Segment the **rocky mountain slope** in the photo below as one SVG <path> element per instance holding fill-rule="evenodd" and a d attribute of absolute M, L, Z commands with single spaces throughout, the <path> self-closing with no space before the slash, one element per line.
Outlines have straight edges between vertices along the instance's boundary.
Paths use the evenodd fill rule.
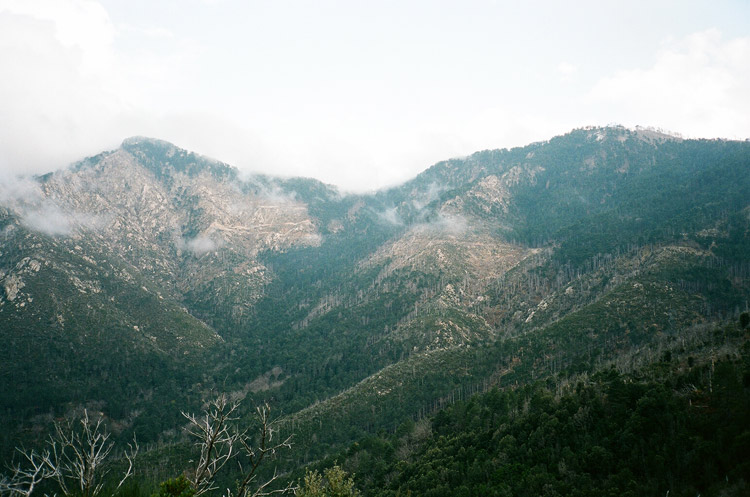
<path fill-rule="evenodd" d="M 107 415 L 125 438 L 135 431 L 144 441 L 170 440 L 179 421 L 179 408 L 193 408 L 214 389 L 270 401 L 288 415 L 286 427 L 297 433 L 303 461 L 326 453 L 330 446 L 351 440 L 355 433 L 393 427 L 404 419 L 439 408 L 452 399 L 496 385 L 509 385 L 551 375 L 571 375 L 649 346 L 700 322 L 726 318 L 746 308 L 750 292 L 750 143 L 684 140 L 648 131 L 613 127 L 584 129 L 522 148 L 478 152 L 468 157 L 441 162 L 401 186 L 367 195 L 344 195 L 314 180 L 240 176 L 234 168 L 156 140 L 133 137 L 118 148 L 43 177 L 0 188 L 0 314 L 2 421 L 9 428 L 2 441 L 5 450 L 69 409 L 91 404 Z"/>

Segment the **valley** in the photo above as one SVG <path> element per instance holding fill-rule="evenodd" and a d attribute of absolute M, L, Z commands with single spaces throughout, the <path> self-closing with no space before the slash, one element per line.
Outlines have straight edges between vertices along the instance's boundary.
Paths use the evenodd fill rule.
<path fill-rule="evenodd" d="M 250 420 L 255 406 L 267 403 L 277 415 L 281 436 L 293 435 L 293 446 L 274 463 L 291 482 L 304 476 L 304 468 L 342 465 L 366 495 L 461 495 L 468 476 L 440 477 L 440 492 L 415 476 L 439 459 L 432 449 L 450 452 L 462 429 L 504 440 L 502 452 L 461 461 L 494 461 L 495 477 L 511 483 L 510 457 L 531 467 L 543 463 L 507 443 L 506 434 L 529 436 L 528 428 L 513 423 L 538 423 L 542 412 L 564 423 L 590 400 L 594 412 L 609 412 L 604 399 L 632 384 L 625 410 L 610 409 L 624 420 L 641 395 L 657 395 L 679 416 L 690 418 L 693 400 L 722 413 L 732 430 L 749 405 L 748 332 L 741 323 L 750 299 L 750 142 L 722 140 L 688 140 L 649 130 L 614 127 L 581 129 L 524 147 L 485 151 L 441 162 L 400 186 L 365 194 L 345 194 L 314 179 L 243 176 L 231 166 L 150 138 L 130 138 L 120 147 L 49 174 L 0 187 L 0 419 L 0 459 L 13 461 L 15 447 L 39 445 L 56 420 L 87 410 L 100 412 L 120 446 L 136 436 L 145 450 L 139 480 L 147 493 L 181 472 L 190 452 L 181 411 L 196 412 L 220 391 L 243 400 L 242 420 Z M 690 463 L 674 473 L 663 492 L 741 495 L 750 483 L 747 463 L 720 461 L 710 479 L 690 480 Z M 575 460 L 552 454 L 544 473 L 573 474 L 591 488 L 644 490 L 594 475 L 615 471 L 612 463 L 588 470 L 592 455 Z M 467 487 L 464 495 L 513 495 L 520 487 L 479 478 L 487 487 Z M 716 438 L 739 459 L 749 448 L 746 431 Z M 715 396 L 707 376 L 720 363 L 725 373 Z M 693 425 L 686 421 L 677 429 L 687 440 Z M 598 437 L 609 429 L 585 420 Z M 654 472 L 637 480 L 664 483 Z M 722 421 L 714 418 L 700 425 L 704 431 Z"/>

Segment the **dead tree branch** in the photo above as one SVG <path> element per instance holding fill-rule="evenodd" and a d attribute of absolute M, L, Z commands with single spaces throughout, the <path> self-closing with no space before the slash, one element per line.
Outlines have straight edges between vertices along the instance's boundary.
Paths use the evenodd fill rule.
<path fill-rule="evenodd" d="M 109 442 L 110 434 L 103 425 L 102 416 L 95 421 L 90 420 L 88 411 L 84 410 L 83 417 L 76 421 L 57 422 L 47 443 L 48 448 L 41 452 L 19 450 L 25 460 L 11 467 L 11 477 L 0 476 L 0 495 L 21 496 L 30 496 L 40 482 L 46 479 L 55 480 L 62 495 L 80 495 L 84 497 L 96 497 L 101 494 L 108 471 L 105 462 L 114 447 L 114 442 Z M 134 461 L 139 449 L 136 438 L 123 455 L 128 463 L 128 467 L 116 488 L 120 488 L 127 479 L 133 475 Z"/>
<path fill-rule="evenodd" d="M 54 477 L 56 472 L 54 467 L 51 462 L 49 451 L 44 451 L 40 454 L 35 451 L 28 451 L 17 449 L 22 456 L 22 461 L 10 466 L 11 476 L 0 475 L 0 495 L 8 495 L 12 497 L 19 496 L 30 496 L 33 492 L 39 483 L 48 478 Z"/>
<path fill-rule="evenodd" d="M 257 471 L 263 461 L 282 449 L 291 447 L 291 436 L 278 443 L 274 442 L 275 429 L 274 422 L 270 417 L 270 408 L 267 403 L 256 409 L 256 418 L 260 425 L 257 445 L 246 429 L 242 430 L 237 428 L 239 401 L 229 401 L 224 394 L 208 403 L 202 415 L 198 416 L 182 412 L 183 416 L 188 420 L 187 433 L 195 439 L 199 454 L 197 462 L 194 467 L 186 476 L 195 490 L 197 496 L 217 488 L 215 478 L 218 472 L 231 460 L 236 458 L 242 475 L 234 492 L 228 489 L 225 493 L 225 497 L 259 497 L 267 495 L 288 493 L 292 486 L 276 490 L 267 490 L 270 484 L 279 479 L 277 473 L 264 482 L 257 482 Z"/>

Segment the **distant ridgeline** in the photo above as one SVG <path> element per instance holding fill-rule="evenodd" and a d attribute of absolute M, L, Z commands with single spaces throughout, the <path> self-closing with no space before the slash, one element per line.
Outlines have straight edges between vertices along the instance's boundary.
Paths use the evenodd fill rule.
<path fill-rule="evenodd" d="M 138 138 L 63 170 L 0 189 L 0 424 L 0 456 L 10 463 L 16 446 L 38 447 L 55 421 L 86 410 L 100 413 L 119 445 L 138 437 L 148 462 L 139 481 L 145 493 L 180 473 L 192 456 L 182 434 L 182 411 L 196 412 L 219 391 L 244 400 L 243 417 L 265 401 L 279 414 L 279 430 L 294 435 L 294 446 L 277 461 L 286 472 L 335 457 L 368 495 L 513 495 L 528 487 L 539 493 L 571 495 L 581 488 L 642 494 L 645 489 L 743 494 L 748 468 L 733 461 L 747 455 L 748 439 L 734 420 L 746 412 L 746 330 L 738 322 L 750 299 L 750 142 L 683 139 L 645 129 L 586 128 L 521 148 L 478 152 L 468 157 L 440 162 L 401 186 L 363 195 L 346 195 L 313 179 L 241 176 L 236 169 L 158 140 Z M 700 455 L 707 467 L 700 477 L 695 466 Z M 669 467 L 669 454 L 685 454 Z M 429 471 L 439 472 L 430 488 Z"/>

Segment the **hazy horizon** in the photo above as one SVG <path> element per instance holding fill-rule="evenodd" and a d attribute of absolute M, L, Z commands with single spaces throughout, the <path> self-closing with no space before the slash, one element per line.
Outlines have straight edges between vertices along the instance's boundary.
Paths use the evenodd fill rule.
<path fill-rule="evenodd" d="M 586 1 L 570 6 L 548 1 L 515 4 L 501 1 L 439 2 L 243 2 L 231 0 L 146 1 L 94 0 L 0 0 L 0 58 L 7 73 L 0 83 L 0 174 L 42 174 L 116 146 L 130 136 L 150 136 L 235 166 L 243 172 L 312 177 L 351 192 L 369 191 L 404 182 L 438 161 L 483 150 L 521 146 L 590 125 L 652 126 L 694 138 L 750 138 L 750 26 L 750 4 L 741 1 L 701 2 L 632 2 L 614 5 Z"/>

